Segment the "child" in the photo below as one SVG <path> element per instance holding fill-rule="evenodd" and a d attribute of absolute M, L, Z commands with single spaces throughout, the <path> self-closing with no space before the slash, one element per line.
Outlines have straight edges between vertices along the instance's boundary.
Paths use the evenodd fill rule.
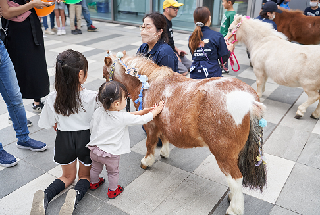
<path fill-rule="evenodd" d="M 310 3 L 310 7 L 307 7 L 304 12 L 304 15 L 309 16 L 320 16 L 320 9 L 318 5 L 319 4 L 319 0 L 311 0 Z"/>
<path fill-rule="evenodd" d="M 80 34 L 82 34 L 81 27 L 81 23 L 82 5 L 82 1 L 78 2 L 80 3 L 72 4 L 71 3 L 69 7 L 70 17 L 70 25 L 71 33 L 75 35 Z M 77 28 L 75 27 L 74 22 L 76 16 L 77 22 Z"/>
<path fill-rule="evenodd" d="M 279 3 L 280 3 L 280 7 L 282 7 L 282 8 L 290 10 L 290 8 L 288 4 L 289 4 L 290 0 L 280 0 Z"/>
<path fill-rule="evenodd" d="M 91 123 L 91 134 L 90 141 L 86 146 L 91 150 L 90 155 L 92 162 L 92 167 L 90 171 L 90 189 L 93 190 L 97 189 L 104 181 L 104 178 L 98 178 L 105 164 L 108 174 L 109 186 L 107 194 L 110 199 L 114 199 L 116 197 L 123 191 L 123 187 L 118 185 L 119 173 L 119 166 L 120 154 L 130 153 L 130 141 L 129 137 L 128 126 L 141 124 L 145 124 L 150 121 L 160 113 L 163 108 L 164 104 L 162 101 L 158 105 L 153 108 L 145 108 L 144 110 L 136 112 L 119 112 L 126 107 L 126 99 L 128 94 L 125 86 L 120 83 L 112 80 L 101 85 L 97 98 L 104 106 L 97 109 L 94 113 Z"/>
<path fill-rule="evenodd" d="M 235 9 L 234 11 L 233 5 L 235 2 L 235 0 L 222 0 L 222 4 L 223 6 L 227 11 L 225 12 L 221 21 L 221 25 L 220 32 L 223 36 L 224 38 L 228 33 L 228 29 L 230 25 L 233 21 L 236 14 Z M 229 72 L 228 67 L 228 61 L 224 62 L 220 62 L 223 63 L 223 70 L 227 73 Z"/>
<path fill-rule="evenodd" d="M 57 33 L 58 36 L 67 34 L 66 33 L 65 28 L 65 3 L 61 0 L 57 0 L 55 6 L 55 15 L 58 28 Z M 60 26 L 60 22 L 59 17 L 61 17 L 61 21 L 62 27 Z"/>
<path fill-rule="evenodd" d="M 54 161 L 60 164 L 63 172 L 62 176 L 50 184 L 44 191 L 38 190 L 34 195 L 31 214 L 45 214 L 49 202 L 57 195 L 66 188 L 72 184 L 76 177 L 77 172 L 76 163 L 78 157 L 79 163 L 78 175 L 79 179 L 74 188 L 69 190 L 66 197 L 65 202 L 60 211 L 62 215 L 71 214 L 78 203 L 86 193 L 90 186 L 90 170 L 91 166 L 90 151 L 86 146 L 90 140 L 90 122 L 93 114 L 98 105 L 95 101 L 97 93 L 86 89 L 82 85 L 86 80 L 88 72 L 88 63 L 85 57 L 80 53 L 74 50 L 68 49 L 58 55 L 56 64 L 55 87 L 55 91 L 50 93 L 47 98 L 38 123 L 40 127 L 48 129 L 53 126 L 57 133 L 54 152 Z"/>

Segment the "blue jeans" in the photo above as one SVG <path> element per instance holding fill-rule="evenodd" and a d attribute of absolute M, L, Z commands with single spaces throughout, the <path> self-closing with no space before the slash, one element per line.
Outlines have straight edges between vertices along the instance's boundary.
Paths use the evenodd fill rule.
<path fill-rule="evenodd" d="M 86 0 L 82 0 L 82 14 L 87 23 L 87 27 L 91 26 L 92 24 L 92 22 L 90 18 L 90 13 L 86 3 Z M 75 26 L 76 24 L 76 18 L 75 20 Z M 77 27 L 80 29 L 80 26 Z"/>
<path fill-rule="evenodd" d="M 51 25 L 51 29 L 53 29 L 55 26 L 55 17 L 54 10 L 53 12 L 49 14 L 50 18 Z M 43 25 L 46 31 L 48 29 L 47 18 L 47 16 L 43 17 Z"/>
<path fill-rule="evenodd" d="M 26 114 L 22 99 L 22 94 L 21 94 L 13 64 L 5 47 L 1 39 L 0 42 L 0 92 L 7 106 L 8 111 L 11 119 L 13 123 L 14 130 L 16 131 L 16 136 L 20 142 L 25 142 L 30 139 L 28 135 L 29 131 L 27 125 L 27 121 Z"/>

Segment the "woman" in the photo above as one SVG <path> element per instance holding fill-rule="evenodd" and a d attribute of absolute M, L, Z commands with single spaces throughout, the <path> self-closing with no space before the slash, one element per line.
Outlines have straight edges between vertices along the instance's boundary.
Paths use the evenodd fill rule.
<path fill-rule="evenodd" d="M 192 55 L 192 59 L 193 61 L 190 70 L 190 78 L 197 79 L 201 79 L 213 77 L 221 77 L 222 73 L 218 60 L 222 61 L 222 63 L 227 62 L 230 55 L 226 44 L 223 35 L 220 33 L 212 30 L 208 27 L 211 25 L 211 13 L 207 7 L 197 7 L 194 12 L 194 22 L 196 25 L 196 27 L 189 39 L 189 48 Z M 233 45 L 231 44 L 227 46 L 229 46 L 230 50 L 233 50 Z"/>
<path fill-rule="evenodd" d="M 159 66 L 166 66 L 171 68 L 174 72 L 178 72 L 178 59 L 176 55 L 173 51 L 171 47 L 167 44 L 168 38 L 166 28 L 166 21 L 165 17 L 161 14 L 157 12 L 152 13 L 148 14 L 143 18 L 143 24 L 141 27 L 141 35 L 143 43 L 138 50 L 138 52 L 151 59 Z"/>
<path fill-rule="evenodd" d="M 29 99 L 34 99 L 33 108 L 34 112 L 41 112 L 43 105 L 40 99 L 49 93 L 49 78 L 47 70 L 47 63 L 46 63 L 44 46 L 43 35 L 39 18 L 36 13 L 35 9 L 32 7 L 28 8 L 31 13 L 23 22 L 18 22 L 10 21 L 6 19 L 2 19 L 2 26 L 6 26 L 6 22 L 9 22 L 5 44 L 10 57 L 13 63 L 20 88 L 22 94 L 22 98 Z M 25 0 L 15 0 L 16 3 L 23 6 L 27 4 Z M 50 6 L 52 4 L 48 2 L 46 6 Z"/>
<path fill-rule="evenodd" d="M 273 18 L 274 20 L 276 13 L 274 12 L 281 13 L 283 12 L 279 9 L 278 10 L 277 4 L 272 1 L 268 1 L 270 2 L 266 2 L 262 7 L 262 9 L 259 15 L 256 19 L 258 19 L 264 22 L 266 22 L 272 24 L 274 29 L 277 30 L 277 26 L 275 22 L 274 23 Z"/>

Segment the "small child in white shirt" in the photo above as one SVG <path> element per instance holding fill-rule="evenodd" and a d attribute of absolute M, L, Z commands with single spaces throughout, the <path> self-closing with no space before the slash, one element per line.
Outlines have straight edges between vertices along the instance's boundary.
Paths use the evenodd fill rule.
<path fill-rule="evenodd" d="M 128 94 L 124 85 L 116 81 L 106 82 L 101 85 L 97 98 L 104 106 L 99 108 L 94 112 L 90 127 L 91 131 L 90 141 L 86 146 L 91 150 L 90 155 L 92 162 L 92 166 L 90 172 L 90 189 L 93 190 L 97 189 L 105 180 L 99 176 L 105 164 L 108 174 L 109 187 L 107 194 L 110 199 L 113 199 L 123 191 L 123 187 L 118 185 L 119 175 L 119 168 L 120 154 L 130 153 L 130 143 L 128 126 L 145 124 L 150 121 L 160 113 L 164 107 L 164 103 L 163 101 L 151 108 L 146 108 L 143 110 L 135 112 L 119 112 L 126 107 L 126 99 Z"/>

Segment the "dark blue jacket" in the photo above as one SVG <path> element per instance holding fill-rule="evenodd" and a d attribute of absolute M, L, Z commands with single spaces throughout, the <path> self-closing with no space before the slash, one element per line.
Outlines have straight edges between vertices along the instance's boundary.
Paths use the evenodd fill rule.
<path fill-rule="evenodd" d="M 190 70 L 190 77 L 194 79 L 200 79 L 214 77 L 221 77 L 222 73 L 218 60 L 219 60 L 224 56 L 229 55 L 229 52 L 223 36 L 220 32 L 213 31 L 208 26 L 204 26 L 200 28 L 204 36 L 200 40 L 204 42 L 204 47 L 198 47 L 194 52 L 192 56 L 193 61 Z M 207 71 L 208 76 L 205 76 Z"/>
<path fill-rule="evenodd" d="M 164 42 L 159 40 L 155 45 L 149 53 L 149 47 L 147 43 L 143 43 L 139 48 L 137 53 L 141 53 L 145 56 L 153 60 L 157 65 L 162 66 L 166 66 L 170 68 L 175 72 L 178 72 L 178 59 L 176 55 L 168 44 Z"/>
<path fill-rule="evenodd" d="M 275 22 L 274 21 L 269 19 L 263 18 L 259 15 L 256 19 L 258 19 L 264 22 L 266 22 L 272 24 L 274 29 L 277 30 L 277 26 Z"/>

